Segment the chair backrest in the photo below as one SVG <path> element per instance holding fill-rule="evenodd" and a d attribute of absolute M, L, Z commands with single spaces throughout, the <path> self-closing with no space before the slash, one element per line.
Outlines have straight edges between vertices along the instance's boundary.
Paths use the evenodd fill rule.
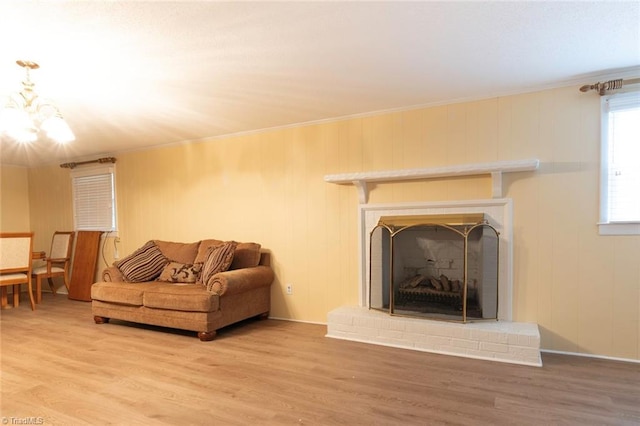
<path fill-rule="evenodd" d="M 72 246 L 73 244 L 74 232 L 66 232 L 56 231 L 53 235 L 51 249 L 49 254 L 49 258 L 59 260 L 69 260 L 71 256 Z"/>
<path fill-rule="evenodd" d="M 32 245 L 33 233 L 0 233 L 0 273 L 7 273 L 25 271 L 30 271 L 31 267 Z"/>

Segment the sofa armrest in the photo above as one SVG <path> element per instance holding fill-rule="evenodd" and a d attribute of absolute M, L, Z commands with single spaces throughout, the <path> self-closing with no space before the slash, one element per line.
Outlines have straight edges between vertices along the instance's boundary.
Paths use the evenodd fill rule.
<path fill-rule="evenodd" d="M 269 286 L 271 285 L 274 279 L 274 271 L 268 266 L 258 265 L 260 266 L 225 271 L 216 274 L 205 284 L 208 290 L 220 296 L 242 293 L 255 288 Z"/>
<path fill-rule="evenodd" d="M 109 266 L 103 270 L 102 277 L 104 282 L 123 282 L 125 281 L 124 277 L 121 272 L 117 267 L 113 266 Z"/>

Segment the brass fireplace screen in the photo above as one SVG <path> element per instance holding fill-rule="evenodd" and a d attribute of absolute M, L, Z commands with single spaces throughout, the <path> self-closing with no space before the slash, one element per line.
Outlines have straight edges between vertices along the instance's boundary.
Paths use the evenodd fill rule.
<path fill-rule="evenodd" d="M 448 215 L 406 216 L 383 216 L 370 234 L 369 273 L 369 308 L 387 312 L 392 315 L 465 322 L 472 320 L 497 319 L 498 306 L 499 234 L 483 214 L 452 214 Z"/>

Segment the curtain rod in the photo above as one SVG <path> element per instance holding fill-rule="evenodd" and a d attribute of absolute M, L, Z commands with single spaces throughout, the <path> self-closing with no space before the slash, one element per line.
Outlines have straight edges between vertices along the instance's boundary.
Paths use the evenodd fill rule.
<path fill-rule="evenodd" d="M 625 80 L 621 79 L 611 80 L 604 82 L 598 82 L 594 84 L 590 85 L 585 85 L 578 89 L 582 92 L 586 92 L 590 90 L 597 90 L 600 96 L 604 96 L 607 91 L 620 89 L 625 85 L 640 83 L 640 78 L 634 78 Z"/>
<path fill-rule="evenodd" d="M 117 162 L 115 157 L 103 157 L 105 158 L 101 158 L 94 160 L 78 162 L 73 162 L 60 164 L 61 169 L 62 168 L 66 168 L 73 169 L 78 166 L 82 165 L 98 163 L 113 163 Z"/>

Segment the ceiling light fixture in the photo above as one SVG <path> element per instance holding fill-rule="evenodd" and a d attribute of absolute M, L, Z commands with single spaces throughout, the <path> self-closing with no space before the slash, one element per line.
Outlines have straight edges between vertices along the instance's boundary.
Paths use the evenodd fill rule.
<path fill-rule="evenodd" d="M 23 143 L 35 142 L 42 130 L 48 138 L 59 143 L 65 143 L 75 140 L 75 136 L 58 109 L 53 103 L 38 96 L 33 89 L 34 85 L 30 78 L 30 71 L 40 68 L 38 64 L 32 61 L 18 60 L 17 64 L 26 70 L 26 79 L 22 81 L 23 87 L 22 91 L 10 95 L 0 113 L 0 133 L 16 141 Z"/>

